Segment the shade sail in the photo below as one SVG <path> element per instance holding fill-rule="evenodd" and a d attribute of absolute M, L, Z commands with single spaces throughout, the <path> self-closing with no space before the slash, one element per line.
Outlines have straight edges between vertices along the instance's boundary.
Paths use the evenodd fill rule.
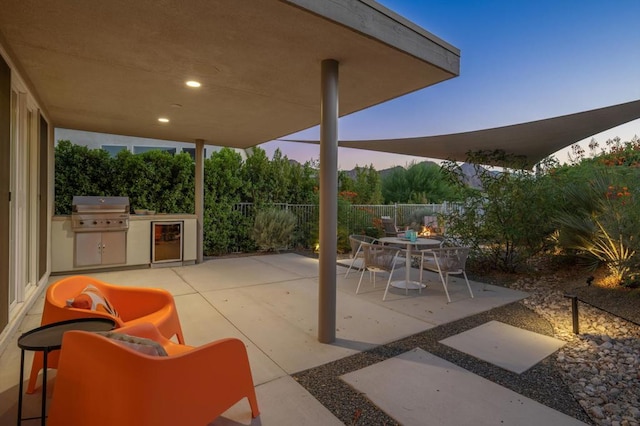
<path fill-rule="evenodd" d="M 367 140 L 340 140 L 339 146 L 344 147 L 440 159 L 446 159 L 458 161 L 467 161 L 469 152 L 486 151 L 501 151 L 509 155 L 521 158 L 523 167 L 530 168 L 546 157 L 561 149 L 601 132 L 636 119 L 640 118 L 640 100 L 630 102 L 583 112 L 530 122 L 489 129 L 453 134 L 395 139 Z M 294 139 L 281 139 L 289 141 L 317 143 L 317 141 Z M 500 163 L 487 164 L 492 165 L 505 165 Z"/>

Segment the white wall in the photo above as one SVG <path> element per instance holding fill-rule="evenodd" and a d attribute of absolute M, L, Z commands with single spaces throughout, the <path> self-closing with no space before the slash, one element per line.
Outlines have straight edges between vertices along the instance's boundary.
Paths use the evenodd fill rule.
<path fill-rule="evenodd" d="M 123 146 L 133 153 L 133 146 L 142 146 L 176 148 L 178 153 L 183 148 L 195 148 L 195 142 L 191 143 L 144 138 L 92 132 L 60 128 L 55 128 L 54 139 L 56 143 L 60 140 L 69 140 L 74 144 L 86 146 L 92 149 L 96 149 L 100 148 L 104 145 L 110 145 Z M 221 146 L 205 145 L 206 158 L 210 157 L 212 153 L 220 150 Z M 246 154 L 244 150 L 239 149 L 235 149 L 242 157 L 244 161 L 246 158 Z"/>

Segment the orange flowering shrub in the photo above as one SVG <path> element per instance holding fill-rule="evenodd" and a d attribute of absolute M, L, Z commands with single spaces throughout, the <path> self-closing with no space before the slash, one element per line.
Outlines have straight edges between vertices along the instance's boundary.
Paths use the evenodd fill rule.
<path fill-rule="evenodd" d="M 340 191 L 338 195 L 340 198 L 344 200 L 352 203 L 353 201 L 358 195 L 356 192 L 350 191 Z"/>

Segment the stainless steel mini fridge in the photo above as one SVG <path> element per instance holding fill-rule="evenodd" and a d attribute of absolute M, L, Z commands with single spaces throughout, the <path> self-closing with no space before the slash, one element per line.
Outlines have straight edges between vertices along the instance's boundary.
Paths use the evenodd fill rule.
<path fill-rule="evenodd" d="M 182 262 L 183 258 L 183 221 L 151 221 L 152 231 L 152 263 Z"/>

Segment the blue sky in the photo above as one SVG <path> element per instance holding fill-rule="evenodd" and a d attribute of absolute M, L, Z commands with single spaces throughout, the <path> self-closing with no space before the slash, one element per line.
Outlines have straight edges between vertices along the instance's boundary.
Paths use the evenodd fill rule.
<path fill-rule="evenodd" d="M 344 139 L 393 138 L 454 133 L 496 127 L 564 115 L 640 99 L 640 32 L 637 27 L 640 14 L 640 0 L 490 0 L 486 1 L 440 0 L 380 0 L 379 2 L 461 50 L 460 76 L 442 83 L 348 116 L 340 119 L 339 138 Z M 396 165 L 404 166 L 419 158 L 340 148 L 338 160 L 340 170 L 372 164 L 378 170 Z M 287 157 L 303 162 L 320 158 L 318 148 L 304 144 L 274 142 L 261 145 L 270 156 L 278 146 Z M 609 138 L 619 136 L 625 141 L 640 133 L 640 119 L 594 136 L 602 145 Z M 314 128 L 291 136 L 302 138 L 319 138 L 319 130 Z M 566 162 L 566 154 L 560 152 L 556 158 Z"/>

